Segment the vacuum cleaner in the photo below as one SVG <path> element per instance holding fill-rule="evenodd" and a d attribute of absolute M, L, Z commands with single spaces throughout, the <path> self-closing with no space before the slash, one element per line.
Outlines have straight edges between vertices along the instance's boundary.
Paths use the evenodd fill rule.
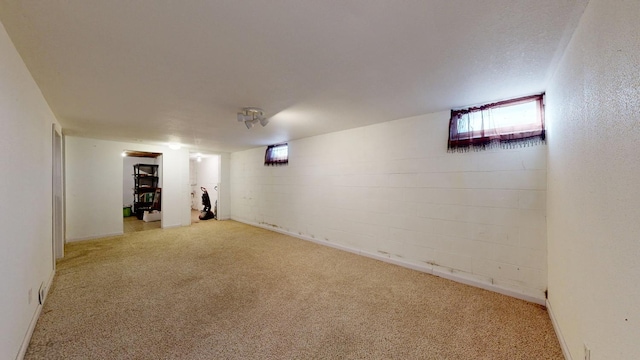
<path fill-rule="evenodd" d="M 201 186 L 202 193 L 203 191 L 202 198 L 202 203 L 204 207 L 199 216 L 199 219 L 202 220 L 216 219 L 217 217 L 217 199 L 215 205 L 214 212 L 211 211 L 211 203 L 209 195 L 206 188 L 202 187 Z M 215 190 L 217 190 L 217 186 L 216 185 Z"/>

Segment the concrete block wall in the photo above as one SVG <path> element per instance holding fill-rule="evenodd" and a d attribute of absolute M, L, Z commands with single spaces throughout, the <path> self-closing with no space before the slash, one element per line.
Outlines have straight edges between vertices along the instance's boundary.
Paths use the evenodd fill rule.
<path fill-rule="evenodd" d="M 404 265 L 468 280 L 543 304 L 546 287 L 546 145 L 520 148 L 461 153 L 446 153 L 449 112 L 440 112 L 293 141 L 289 143 L 289 166 L 264 167 L 264 147 L 231 154 L 231 218 L 380 258 Z"/>

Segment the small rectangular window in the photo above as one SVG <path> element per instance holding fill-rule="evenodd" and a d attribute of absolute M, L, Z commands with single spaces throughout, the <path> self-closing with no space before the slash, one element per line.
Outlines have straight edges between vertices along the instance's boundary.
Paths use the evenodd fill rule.
<path fill-rule="evenodd" d="M 273 145 L 268 146 L 266 150 L 265 156 L 265 160 L 264 165 L 268 166 L 272 166 L 287 165 L 288 163 L 288 143 Z"/>
<path fill-rule="evenodd" d="M 465 151 L 471 148 L 478 149 L 484 149 L 490 147 L 501 147 L 505 148 L 517 146 L 524 146 L 541 143 L 545 141 L 543 94 L 539 94 L 470 108 L 451 111 L 448 147 L 448 151 Z"/>

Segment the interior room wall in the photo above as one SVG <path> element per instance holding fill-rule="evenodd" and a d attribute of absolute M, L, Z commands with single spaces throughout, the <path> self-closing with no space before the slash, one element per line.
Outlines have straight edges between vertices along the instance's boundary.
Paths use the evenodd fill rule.
<path fill-rule="evenodd" d="M 562 338 L 573 359 L 584 359 L 584 344 L 590 349 L 592 359 L 640 359 L 640 253 L 640 200 L 638 147 L 640 143 L 640 24 L 640 1 L 591 0 L 547 92 L 547 121 L 549 137 L 548 190 L 549 304 Z"/>
<path fill-rule="evenodd" d="M 231 170 L 230 153 L 223 153 L 219 155 L 219 177 L 218 200 L 218 212 L 217 216 L 218 220 L 227 220 L 231 218 Z"/>
<path fill-rule="evenodd" d="M 67 241 L 74 241 L 121 234 L 123 230 L 122 213 L 123 167 L 121 154 L 123 150 L 134 150 L 162 153 L 163 172 L 162 209 L 162 227 L 189 226 L 190 222 L 189 154 L 186 149 L 172 150 L 162 146 L 101 140 L 67 136 L 65 140 L 66 212 Z"/>
<path fill-rule="evenodd" d="M 285 232 L 308 239 L 431 272 L 541 303 L 546 289 L 546 145 L 520 148 L 461 153 L 447 153 L 449 112 L 440 112 L 289 142 L 289 166 L 265 167 L 263 163 L 265 147 L 231 153 L 231 218 Z"/>
<path fill-rule="evenodd" d="M 191 190 L 191 210 L 199 210 L 200 204 L 200 200 L 196 197 L 197 179 L 197 163 L 196 159 L 190 159 L 189 176 L 189 182 Z"/>
<path fill-rule="evenodd" d="M 59 126 L 47 103 L 4 29 L 0 23 L 0 117 L 3 130 L 0 134 L 0 168 L 2 172 L 0 180 L 0 224 L 2 235 L 0 258 L 0 320 L 0 359 L 19 359 L 26 348 L 29 337 L 41 308 L 38 304 L 38 291 L 41 284 L 49 285 L 53 274 L 52 229 L 52 124 Z"/>

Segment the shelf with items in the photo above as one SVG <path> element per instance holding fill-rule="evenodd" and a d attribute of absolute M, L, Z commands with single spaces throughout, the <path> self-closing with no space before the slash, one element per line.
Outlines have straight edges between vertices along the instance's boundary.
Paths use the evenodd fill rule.
<path fill-rule="evenodd" d="M 145 211 L 157 210 L 160 211 L 160 204 L 161 190 L 158 186 L 159 179 L 158 172 L 158 165 L 152 164 L 135 164 L 133 176 L 134 178 L 134 198 L 133 211 L 138 219 L 142 219 Z"/>

